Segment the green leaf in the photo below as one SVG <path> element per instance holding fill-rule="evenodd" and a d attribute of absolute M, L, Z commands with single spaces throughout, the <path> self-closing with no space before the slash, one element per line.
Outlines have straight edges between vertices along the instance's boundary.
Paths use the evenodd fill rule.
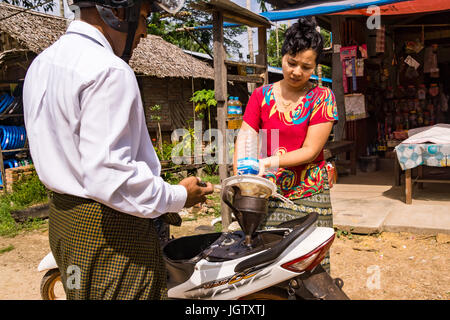
<path fill-rule="evenodd" d="M 13 245 L 10 245 L 6 247 L 0 249 L 0 254 L 11 251 L 15 248 Z"/>
<path fill-rule="evenodd" d="M 211 99 L 207 101 L 207 103 L 208 107 L 212 106 L 216 106 L 217 105 L 217 101 L 215 99 Z"/>

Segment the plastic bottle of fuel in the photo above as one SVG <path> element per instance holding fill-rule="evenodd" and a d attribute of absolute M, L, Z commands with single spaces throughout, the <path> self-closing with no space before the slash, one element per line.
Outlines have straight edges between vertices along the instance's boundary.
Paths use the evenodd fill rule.
<path fill-rule="evenodd" d="M 243 138 L 239 140 L 237 147 L 237 171 L 238 175 L 249 174 L 255 175 L 259 173 L 258 152 L 258 137 L 257 133 L 251 130 L 245 130 Z"/>
<path fill-rule="evenodd" d="M 227 104 L 227 111 L 228 117 L 234 117 L 236 114 L 236 108 L 235 101 L 233 96 L 230 96 L 228 101 Z"/>
<path fill-rule="evenodd" d="M 242 104 L 239 99 L 238 97 L 234 97 L 235 101 L 236 108 L 235 111 L 236 109 L 236 114 L 237 116 L 241 116 L 242 114 Z"/>

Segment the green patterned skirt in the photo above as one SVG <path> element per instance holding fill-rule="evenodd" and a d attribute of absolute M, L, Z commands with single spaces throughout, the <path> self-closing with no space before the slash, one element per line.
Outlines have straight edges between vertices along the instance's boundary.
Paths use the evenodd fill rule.
<path fill-rule="evenodd" d="M 268 229 L 273 228 L 280 224 L 280 223 L 303 217 L 311 213 L 316 212 L 319 214 L 317 225 L 319 227 L 328 227 L 333 228 L 332 207 L 330 197 L 330 191 L 328 183 L 328 176 L 324 168 L 324 177 L 325 183 L 323 191 L 317 194 L 301 199 L 292 200 L 295 204 L 295 206 L 285 203 L 277 199 L 270 199 L 268 214 L 266 218 L 259 227 L 261 229 Z M 328 251 L 324 259 L 321 263 L 322 267 L 330 274 L 330 256 Z"/>
<path fill-rule="evenodd" d="M 68 299 L 99 299 L 103 300 L 116 299 L 167 299 L 166 270 L 162 258 L 160 246 L 153 219 L 145 219 L 116 211 L 104 205 L 92 200 L 54 193 L 51 200 L 49 216 L 49 238 L 51 250 L 54 256 L 61 274 L 61 279 Z"/>

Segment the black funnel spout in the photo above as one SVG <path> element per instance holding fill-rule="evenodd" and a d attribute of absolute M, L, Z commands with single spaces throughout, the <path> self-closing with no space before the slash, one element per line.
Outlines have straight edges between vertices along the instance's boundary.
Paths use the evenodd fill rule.
<path fill-rule="evenodd" d="M 249 196 L 242 196 L 239 188 L 234 186 L 233 185 L 234 194 L 232 203 L 227 199 L 225 193 L 223 199 L 223 200 L 232 210 L 235 215 L 240 226 L 242 230 L 246 235 L 245 240 L 246 245 L 251 246 L 251 241 L 252 237 L 266 216 L 268 211 L 268 199 Z"/>

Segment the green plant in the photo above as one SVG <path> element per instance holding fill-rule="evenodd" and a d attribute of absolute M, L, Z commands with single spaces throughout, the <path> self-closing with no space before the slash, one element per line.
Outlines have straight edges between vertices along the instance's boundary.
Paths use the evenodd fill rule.
<path fill-rule="evenodd" d="M 161 174 L 161 176 L 163 179 L 165 181 L 170 184 L 177 184 L 182 180 L 179 176 L 179 175 L 174 174 L 169 172 L 170 173 L 165 173 Z"/>
<path fill-rule="evenodd" d="M 210 176 L 218 174 L 219 165 L 214 163 L 212 164 L 206 164 L 204 168 L 203 169 L 204 173 L 208 176 Z"/>
<path fill-rule="evenodd" d="M 33 204 L 40 203 L 48 200 L 48 191 L 39 179 L 36 173 L 27 176 L 23 176 L 19 181 L 13 184 L 12 188 L 13 192 L 4 196 L 13 203 L 12 207 L 18 208 L 23 208 Z"/>
<path fill-rule="evenodd" d="M 352 240 L 354 235 L 352 234 L 353 228 L 350 228 L 350 231 L 343 230 L 336 228 L 335 229 L 337 238 L 345 237 L 349 239 L 350 240 Z"/>
<path fill-rule="evenodd" d="M 12 211 L 25 209 L 25 208 L 35 204 L 44 203 L 48 202 L 48 191 L 39 179 L 35 172 L 31 175 L 22 177 L 19 181 L 13 184 L 12 188 L 13 192 L 0 195 L 0 236 L 12 236 L 21 230 L 30 228 L 35 229 L 45 223 L 40 219 L 32 219 L 23 224 L 17 224 L 11 215 Z"/>
<path fill-rule="evenodd" d="M 10 245 L 6 247 L 0 249 L 0 254 L 2 254 L 6 252 L 12 251 L 15 247 L 12 245 Z"/>
<path fill-rule="evenodd" d="M 175 144 L 171 143 L 163 142 L 161 148 L 156 148 L 156 153 L 160 161 L 167 160 L 171 160 L 171 156 L 174 145 Z"/>
<path fill-rule="evenodd" d="M 195 110 L 197 112 L 207 109 L 208 107 L 215 106 L 217 105 L 217 101 L 215 99 L 215 94 L 214 90 L 210 90 L 202 89 L 204 90 L 195 91 L 190 101 L 196 103 Z"/>
<path fill-rule="evenodd" d="M 161 117 L 159 114 L 161 110 L 162 109 L 160 105 L 155 105 L 150 107 L 150 111 L 151 113 L 150 118 L 152 121 L 156 121 L 158 126 L 158 135 L 157 139 L 158 141 L 158 145 L 159 149 L 162 149 L 163 148 L 161 128 L 160 124 L 161 118 Z"/>
<path fill-rule="evenodd" d="M 219 222 L 214 225 L 215 231 L 216 232 L 222 232 L 222 224 L 223 223 Z"/>
<path fill-rule="evenodd" d="M 211 129 L 211 114 L 210 109 L 213 105 L 214 108 L 217 104 L 217 102 L 215 98 L 215 94 L 214 90 L 210 90 L 202 89 L 204 90 L 195 91 L 193 94 L 192 98 L 189 100 L 196 104 L 195 108 L 195 112 L 197 112 L 202 114 L 205 109 L 209 110 L 208 111 L 208 127 L 210 131 Z M 211 130 L 210 132 L 210 136 L 209 139 L 211 143 Z"/>
<path fill-rule="evenodd" d="M 201 146 L 202 142 L 201 135 L 198 137 L 194 128 L 190 127 L 193 120 L 192 118 L 187 120 L 188 128 L 184 128 L 185 132 L 183 136 L 181 142 L 175 141 L 173 143 L 172 157 L 183 157 L 187 159 L 188 163 L 191 163 L 191 157 L 195 152 L 195 146 Z M 173 161 L 176 163 L 178 161 Z"/>
<path fill-rule="evenodd" d="M 220 177 L 217 175 L 207 175 L 203 177 L 202 176 L 202 181 L 206 182 L 210 182 L 212 184 L 220 184 Z"/>

